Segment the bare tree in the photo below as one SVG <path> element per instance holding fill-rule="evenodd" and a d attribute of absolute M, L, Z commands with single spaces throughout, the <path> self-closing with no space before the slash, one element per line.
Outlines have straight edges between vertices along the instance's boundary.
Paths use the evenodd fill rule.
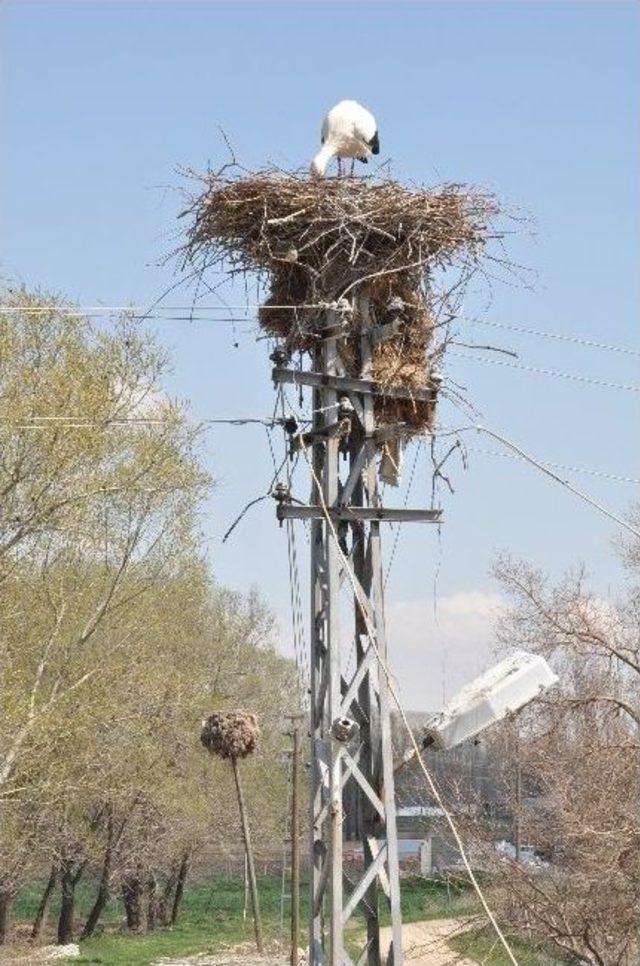
<path fill-rule="evenodd" d="M 633 585 L 622 602 L 603 601 L 588 591 L 583 571 L 572 572 L 556 587 L 529 566 L 504 556 L 495 569 L 513 604 L 498 629 L 503 646 L 518 646 L 547 655 L 560 676 L 560 686 L 522 715 L 517 746 L 509 739 L 510 725 L 494 740 L 502 742 L 506 799 L 514 804 L 514 784 L 517 764 L 523 781 L 523 793 L 515 803 L 522 836 L 535 847 L 541 861 L 535 865 L 496 858 L 496 852 L 488 848 L 484 856 L 500 873 L 497 895 L 503 917 L 515 927 L 552 944 L 580 962 L 602 966 L 628 966 L 637 962 L 640 897 L 640 656 L 639 592 Z"/>

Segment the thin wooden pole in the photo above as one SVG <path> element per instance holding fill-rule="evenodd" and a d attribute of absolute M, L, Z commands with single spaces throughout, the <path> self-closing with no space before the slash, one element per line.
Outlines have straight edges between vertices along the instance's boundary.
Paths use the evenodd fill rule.
<path fill-rule="evenodd" d="M 293 721 L 292 778 L 291 835 L 291 966 L 298 966 L 298 957 L 300 922 L 300 848 L 299 837 L 300 833 L 299 810 L 300 751 L 300 729 L 298 723 Z"/>
<path fill-rule="evenodd" d="M 262 928 L 252 845 L 242 786 L 236 758 L 231 759 L 236 787 L 247 862 L 256 944 L 258 952 L 262 953 L 264 950 Z"/>

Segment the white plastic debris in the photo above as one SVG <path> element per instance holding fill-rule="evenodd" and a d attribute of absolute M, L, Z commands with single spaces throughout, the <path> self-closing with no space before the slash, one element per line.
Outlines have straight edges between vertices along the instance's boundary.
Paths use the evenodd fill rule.
<path fill-rule="evenodd" d="M 450 749 L 475 736 L 492 724 L 519 710 L 544 691 L 556 683 L 558 679 L 543 657 L 523 651 L 517 651 L 464 687 L 426 726 L 425 743 L 439 749 Z"/>
<path fill-rule="evenodd" d="M 80 958 L 80 949 L 76 942 L 64 945 L 58 945 L 47 947 L 41 947 L 40 954 L 45 960 L 72 959 Z"/>
<path fill-rule="evenodd" d="M 394 438 L 387 441 L 384 445 L 379 467 L 379 477 L 382 482 L 395 487 L 400 485 L 403 467 L 404 452 L 404 441 L 398 438 Z"/>

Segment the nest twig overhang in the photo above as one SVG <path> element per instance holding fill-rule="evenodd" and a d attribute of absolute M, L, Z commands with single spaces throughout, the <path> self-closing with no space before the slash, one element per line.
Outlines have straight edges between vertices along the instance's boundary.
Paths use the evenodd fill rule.
<path fill-rule="evenodd" d="M 283 264 L 296 263 L 321 288 L 359 283 L 367 275 L 398 271 L 419 273 L 431 268 L 478 257 L 492 232 L 491 225 L 500 208 L 492 195 L 453 184 L 430 190 L 408 188 L 393 180 L 377 181 L 361 178 L 312 179 L 306 176 L 265 171 L 243 177 L 213 173 L 200 177 L 204 189 L 194 197 L 184 214 L 191 218 L 183 253 L 189 263 L 210 262 L 212 257 L 223 256 L 233 265 L 249 271 L 273 271 Z"/>
<path fill-rule="evenodd" d="M 372 377 L 386 388 L 421 389 L 429 388 L 429 351 L 434 329 L 429 281 L 436 270 L 457 267 L 465 275 L 471 275 L 480 262 L 488 241 L 501 236 L 494 226 L 501 209 L 493 195 L 453 183 L 436 189 L 408 188 L 391 179 L 343 178 L 315 179 L 303 174 L 268 171 L 248 173 L 227 167 L 199 177 L 201 190 L 192 197 L 183 215 L 189 219 L 185 243 L 180 251 L 185 263 L 197 275 L 203 276 L 215 266 L 238 272 L 256 272 L 269 280 L 270 292 L 259 313 L 260 325 L 267 333 L 284 340 L 290 350 L 311 350 L 317 344 L 327 306 L 354 295 L 367 297 L 372 324 L 388 322 L 390 301 L 400 299 L 403 305 L 403 325 L 395 337 L 375 347 Z M 382 424 L 402 421 L 415 431 L 432 427 L 435 406 L 423 401 L 398 402 L 390 396 L 376 400 L 377 416 Z M 356 310 L 345 335 L 342 354 L 357 376 L 359 331 L 363 321 Z"/>

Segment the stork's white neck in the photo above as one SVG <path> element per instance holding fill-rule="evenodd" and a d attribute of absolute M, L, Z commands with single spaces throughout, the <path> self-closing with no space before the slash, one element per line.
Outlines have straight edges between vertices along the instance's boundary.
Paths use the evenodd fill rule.
<path fill-rule="evenodd" d="M 320 150 L 314 158 L 311 164 L 311 173 L 318 176 L 323 176 L 331 159 L 335 154 L 335 148 L 330 141 L 326 141 L 322 146 Z"/>

